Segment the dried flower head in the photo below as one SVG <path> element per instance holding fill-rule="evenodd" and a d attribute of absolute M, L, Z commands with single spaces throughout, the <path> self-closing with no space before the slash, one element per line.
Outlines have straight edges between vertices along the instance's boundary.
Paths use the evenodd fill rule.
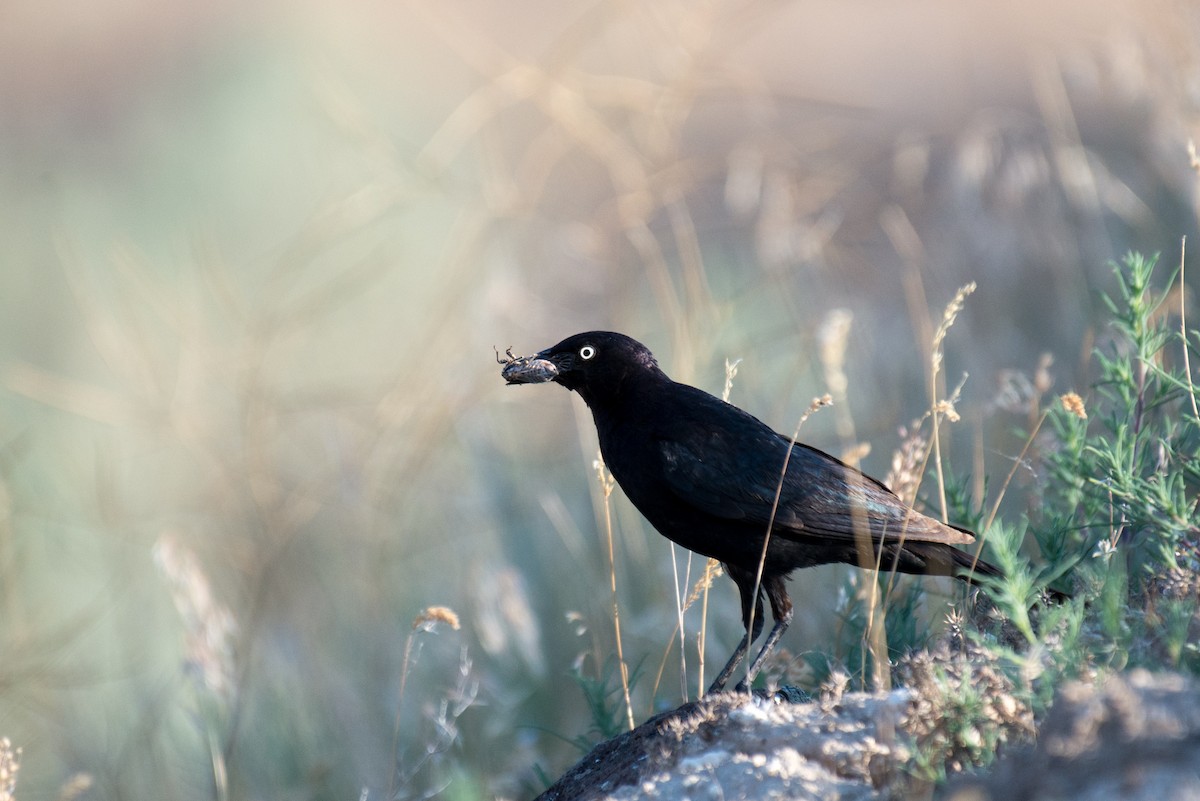
<path fill-rule="evenodd" d="M 22 752 L 21 747 L 14 748 L 8 737 L 0 738 L 0 801 L 15 801 L 15 790 Z"/>
<path fill-rule="evenodd" d="M 934 374 L 940 372 L 943 358 L 942 345 L 949 330 L 953 325 L 958 315 L 965 303 L 966 298 L 976 290 L 977 286 L 975 282 L 970 282 L 958 290 L 957 294 L 946 307 L 941 321 L 933 336 L 931 360 Z"/>
<path fill-rule="evenodd" d="M 919 423 L 913 423 L 911 435 L 906 428 L 900 428 L 901 444 L 893 454 L 891 467 L 883 482 L 906 503 L 910 505 L 914 503 L 921 478 L 922 467 L 924 463 L 927 440 L 920 430 Z"/>
<path fill-rule="evenodd" d="M 684 606 L 685 611 L 700 598 L 703 592 L 710 588 L 715 579 L 723 574 L 722 564 L 717 560 L 709 558 L 701 575 L 694 584 Z"/>
<path fill-rule="evenodd" d="M 738 367 L 742 360 L 738 359 L 731 361 L 726 358 L 725 365 L 725 381 L 721 399 L 728 402 L 731 392 L 734 378 L 736 377 L 738 371 Z"/>
<path fill-rule="evenodd" d="M 77 772 L 61 785 L 58 796 L 59 801 L 72 801 L 83 796 L 86 793 L 94 786 L 95 780 L 92 774 L 84 772 Z"/>
<path fill-rule="evenodd" d="M 852 466 L 857 466 L 870 454 L 871 448 L 871 444 L 867 442 L 860 442 L 844 449 L 839 455 L 840 459 L 845 463 Z"/>
<path fill-rule="evenodd" d="M 844 695 L 850 685 L 850 675 L 840 668 L 835 668 L 821 685 L 819 696 L 819 704 L 821 711 L 827 715 L 833 714 L 841 704 Z"/>
<path fill-rule="evenodd" d="M 196 556 L 171 533 L 164 533 L 157 541 L 153 550 L 155 563 L 169 583 L 175 605 L 183 621 L 185 633 L 186 663 L 204 689 L 222 700 L 228 700 L 233 692 L 235 671 L 234 645 L 238 626 L 232 611 L 216 598 L 211 585 Z"/>
<path fill-rule="evenodd" d="M 961 419 L 952 401 L 948 399 L 944 399 L 938 401 L 934 408 L 934 412 L 944 417 L 951 422 L 957 422 Z"/>
<path fill-rule="evenodd" d="M 460 623 L 458 615 L 449 607 L 441 606 L 430 606 L 421 611 L 414 619 L 412 625 L 413 630 L 431 631 L 434 625 L 438 623 L 445 623 L 455 630 L 460 630 Z"/>
<path fill-rule="evenodd" d="M 1025 372 L 1014 369 L 1003 369 L 997 372 L 997 391 L 995 395 L 989 402 L 989 409 L 997 409 L 1014 414 L 1029 414 L 1037 405 L 1038 394 L 1033 382 Z"/>
<path fill-rule="evenodd" d="M 1087 415 L 1083 400 L 1076 392 L 1069 392 L 1061 396 L 1060 401 L 1064 409 L 1070 413 L 1081 419 L 1087 419 Z"/>
<path fill-rule="evenodd" d="M 827 366 L 844 364 L 844 358 L 853 316 L 849 311 L 843 308 L 838 308 L 830 311 L 825 318 L 817 332 L 820 345 L 820 356 L 822 363 Z"/>

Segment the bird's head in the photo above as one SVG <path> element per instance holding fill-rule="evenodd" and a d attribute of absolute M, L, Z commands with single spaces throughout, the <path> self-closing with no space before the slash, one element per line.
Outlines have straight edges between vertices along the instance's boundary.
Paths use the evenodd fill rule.
<path fill-rule="evenodd" d="M 617 395 L 630 377 L 642 376 L 663 376 L 652 353 L 643 345 L 630 337 L 614 332 L 594 331 L 574 335 L 532 356 L 511 358 L 502 369 L 502 377 L 510 384 L 555 382 L 580 394 L 590 406 L 594 400 Z"/>

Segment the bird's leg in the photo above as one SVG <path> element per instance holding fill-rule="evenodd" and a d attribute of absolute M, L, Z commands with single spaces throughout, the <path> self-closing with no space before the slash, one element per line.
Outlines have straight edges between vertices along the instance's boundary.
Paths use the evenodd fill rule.
<path fill-rule="evenodd" d="M 788 596 L 784 577 L 775 575 L 764 579 L 764 588 L 771 603 L 772 613 L 775 622 L 763 646 L 748 668 L 746 677 L 735 688 L 740 692 L 747 692 L 767 657 L 775 647 L 792 620 L 792 605 Z"/>
<path fill-rule="evenodd" d="M 754 605 L 754 588 L 755 578 L 754 574 L 726 564 L 725 571 L 737 584 L 741 601 L 743 622 L 746 627 L 746 632 L 739 645 L 707 691 L 711 694 L 722 690 L 729 678 L 745 656 L 751 643 L 758 638 L 763 628 L 765 611 L 763 601 L 763 588 L 759 587 L 757 602 Z M 752 608 L 754 613 L 752 630 L 751 618 Z"/>
<path fill-rule="evenodd" d="M 730 658 L 724 667 L 710 686 L 707 693 L 710 694 L 721 691 L 733 672 L 745 656 L 749 647 L 749 632 L 743 636 L 739 645 Z"/>
<path fill-rule="evenodd" d="M 739 692 L 748 692 L 750 685 L 756 677 L 766 658 L 775 647 L 790 623 L 790 615 L 785 619 L 777 619 L 763 646 L 748 668 L 746 677 L 736 685 L 735 689 Z"/>

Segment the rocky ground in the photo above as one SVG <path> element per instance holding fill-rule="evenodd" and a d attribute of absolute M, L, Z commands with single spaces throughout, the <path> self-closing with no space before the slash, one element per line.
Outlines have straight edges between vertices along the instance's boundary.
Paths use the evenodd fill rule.
<path fill-rule="evenodd" d="M 952 716 L 953 710 L 924 698 L 920 684 L 885 694 L 826 694 L 818 702 L 794 704 L 728 693 L 694 702 L 654 717 L 632 731 L 600 744 L 544 793 L 538 801 L 576 799 L 865 799 L 938 797 L 955 801 L 986 801 L 990 799 L 1153 799 L 1159 801 L 1200 798 L 1200 686 L 1184 676 L 1133 671 L 1096 684 L 1070 683 L 1058 695 L 1033 744 L 1012 748 L 990 770 L 971 778 L 957 777 L 941 790 L 919 780 L 920 749 L 927 746 L 939 709 Z"/>

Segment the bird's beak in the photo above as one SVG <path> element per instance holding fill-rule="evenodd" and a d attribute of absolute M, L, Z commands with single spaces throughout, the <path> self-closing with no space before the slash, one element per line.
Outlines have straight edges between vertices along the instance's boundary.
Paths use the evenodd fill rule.
<path fill-rule="evenodd" d="M 551 358 L 548 351 L 544 351 L 531 356 L 512 357 L 510 353 L 508 359 L 504 361 L 501 375 L 508 384 L 532 384 L 550 382 L 558 376 L 560 371 L 558 366 Z"/>

